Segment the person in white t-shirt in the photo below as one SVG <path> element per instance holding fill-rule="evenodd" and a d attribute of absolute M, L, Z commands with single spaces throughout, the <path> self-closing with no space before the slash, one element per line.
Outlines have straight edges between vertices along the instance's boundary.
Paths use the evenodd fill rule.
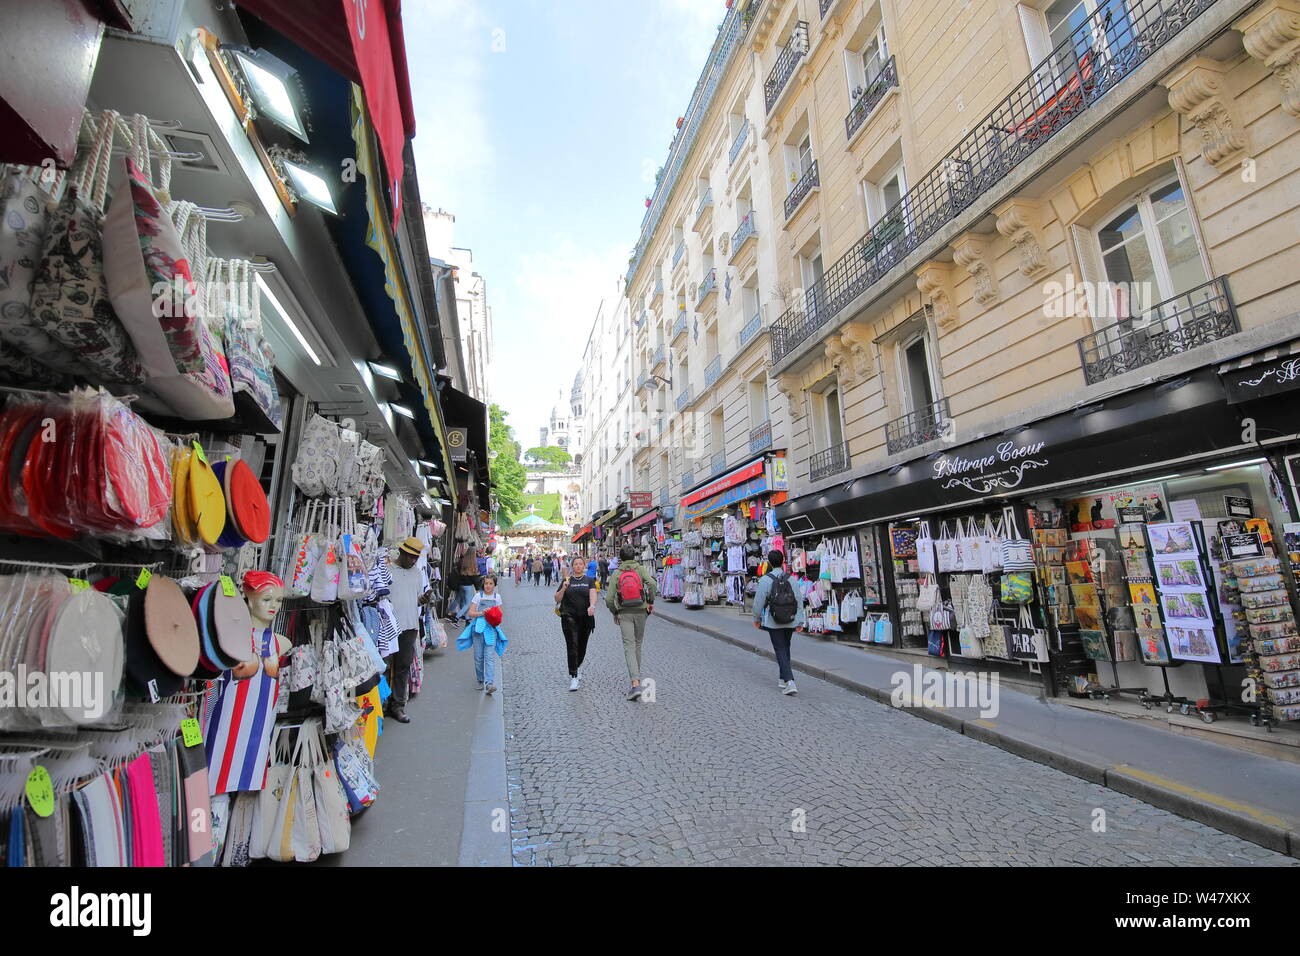
<path fill-rule="evenodd" d="M 390 682 L 392 695 L 386 715 L 399 723 L 409 723 L 411 718 L 404 713 L 409 694 L 410 673 L 423 606 L 431 599 L 432 593 L 428 587 L 425 570 L 417 564 L 425 546 L 418 538 L 408 537 L 398 546 L 396 563 L 390 566 L 392 581 L 389 598 L 395 614 L 399 634 L 397 651 L 390 657 L 391 671 Z"/>

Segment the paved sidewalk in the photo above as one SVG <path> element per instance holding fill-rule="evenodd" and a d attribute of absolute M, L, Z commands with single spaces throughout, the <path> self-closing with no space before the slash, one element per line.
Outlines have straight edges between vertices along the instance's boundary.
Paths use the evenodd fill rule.
<path fill-rule="evenodd" d="M 1300 765 L 1169 732 L 1165 729 L 1076 708 L 1018 690 L 1002 683 L 997 718 L 984 720 L 977 710 L 922 707 L 899 709 L 957 732 L 1281 852 L 1300 857 Z M 794 668 L 884 703 L 890 702 L 896 672 L 912 673 L 913 664 L 883 654 L 796 634 L 792 652 Z M 656 616 L 774 660 L 768 635 L 734 609 L 685 609 L 679 604 L 659 602 Z"/>

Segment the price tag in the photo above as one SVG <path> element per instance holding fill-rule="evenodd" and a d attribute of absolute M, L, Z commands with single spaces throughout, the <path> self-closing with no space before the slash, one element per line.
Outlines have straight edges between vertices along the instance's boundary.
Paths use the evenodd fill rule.
<path fill-rule="evenodd" d="M 147 689 L 151 702 L 156 703 L 161 699 L 158 689 L 156 679 L 153 679 L 147 682 Z"/>
<path fill-rule="evenodd" d="M 196 718 L 187 718 L 181 721 L 181 729 L 183 738 L 183 742 L 186 747 L 193 747 L 202 744 L 203 739 L 199 723 Z"/>
<path fill-rule="evenodd" d="M 90 587 L 90 582 L 84 579 L 71 578 L 68 582 L 73 593 L 88 590 Z"/>
<path fill-rule="evenodd" d="M 199 460 L 205 464 L 209 464 L 202 447 L 199 442 L 196 440 L 192 443 L 195 454 Z"/>
<path fill-rule="evenodd" d="M 36 765 L 29 774 L 26 780 L 25 791 L 28 802 L 34 812 L 39 816 L 45 818 L 50 817 L 54 810 L 54 795 L 52 781 L 46 768 Z"/>
<path fill-rule="evenodd" d="M 142 568 L 135 581 L 136 588 L 145 589 L 152 577 L 152 571 L 147 568 Z"/>
<path fill-rule="evenodd" d="M 237 594 L 234 582 L 228 575 L 221 575 L 219 579 L 222 592 L 225 596 L 233 597 Z"/>

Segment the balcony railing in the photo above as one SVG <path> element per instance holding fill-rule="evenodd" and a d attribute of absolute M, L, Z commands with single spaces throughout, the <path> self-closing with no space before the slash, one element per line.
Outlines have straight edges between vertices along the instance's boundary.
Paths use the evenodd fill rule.
<path fill-rule="evenodd" d="M 754 213 L 751 209 L 740 222 L 731 239 L 732 256 L 734 256 L 744 242 L 756 235 L 756 230 L 754 220 Z"/>
<path fill-rule="evenodd" d="M 847 443 L 841 443 L 814 454 L 810 460 L 810 481 L 815 482 L 826 477 L 843 472 L 848 469 L 850 462 L 849 452 Z"/>
<path fill-rule="evenodd" d="M 660 507 L 667 507 L 669 500 L 669 492 L 667 488 L 660 489 L 659 502 Z"/>
<path fill-rule="evenodd" d="M 742 122 L 741 127 L 731 145 L 729 153 L 729 166 L 734 164 L 744 145 L 748 137 L 750 130 L 750 125 L 747 119 Z"/>
<path fill-rule="evenodd" d="M 1216 0 L 1129 0 L 1124 4 L 1107 2 L 1080 24 L 926 175 L 888 210 L 883 220 L 898 225 L 898 234 L 883 243 L 877 229 L 860 239 L 774 326 L 772 361 L 779 361 L 870 288 L 891 269 L 1008 175 L 1053 137 L 1161 49 Z"/>
<path fill-rule="evenodd" d="M 696 301 L 697 305 L 702 303 L 708 295 L 716 289 L 716 269 L 709 269 L 697 289 L 697 296 Z"/>
<path fill-rule="evenodd" d="M 798 208 L 803 200 L 811 191 L 814 187 L 819 186 L 818 164 L 815 159 L 794 185 L 784 201 L 785 218 L 789 219 Z"/>
<path fill-rule="evenodd" d="M 714 357 L 706 367 L 704 378 L 706 388 L 710 387 L 717 382 L 721 375 L 722 367 L 721 358 L 720 354 Z"/>
<path fill-rule="evenodd" d="M 649 380 L 649 374 L 648 370 L 643 370 L 638 377 L 636 387 L 636 391 L 639 392 L 643 390 L 647 387 Z"/>
<path fill-rule="evenodd" d="M 749 441 L 750 455 L 757 454 L 771 447 L 772 443 L 772 427 L 769 420 L 751 430 Z"/>
<path fill-rule="evenodd" d="M 764 85 L 766 111 L 771 111 L 808 48 L 808 23 L 800 20 L 795 26 L 789 39 L 779 55 Z"/>
<path fill-rule="evenodd" d="M 711 187 L 706 190 L 697 207 L 696 214 L 697 221 L 704 213 L 707 209 L 713 205 L 713 199 Z"/>
<path fill-rule="evenodd" d="M 819 0 L 819 14 L 824 18 L 829 10 L 834 4 L 836 0 Z"/>
<path fill-rule="evenodd" d="M 691 402 L 691 388 L 687 385 L 676 398 L 675 407 L 678 412 L 683 411 Z"/>
<path fill-rule="evenodd" d="M 637 330 L 643 329 L 646 325 L 648 318 L 648 310 L 642 310 L 635 322 Z"/>
<path fill-rule="evenodd" d="M 710 474 L 714 475 L 724 471 L 727 467 L 727 457 L 725 451 L 714 454 L 710 461 Z"/>
<path fill-rule="evenodd" d="M 679 313 L 677 318 L 674 323 L 671 334 L 671 339 L 675 341 L 679 336 L 686 333 L 688 326 L 687 314 L 684 311 Z"/>
<path fill-rule="evenodd" d="M 742 329 L 739 334 L 739 348 L 742 349 L 759 334 L 762 328 L 761 313 L 756 313 L 747 323 Z"/>
<path fill-rule="evenodd" d="M 1082 338 L 1077 342 L 1086 382 L 1090 385 L 1212 342 L 1227 338 L 1240 330 L 1235 308 L 1226 279 L 1219 277 L 1186 293 L 1156 305 L 1139 317 L 1125 319 Z"/>
<path fill-rule="evenodd" d="M 950 417 L 948 399 L 944 397 L 886 424 L 886 440 L 888 454 L 894 454 L 924 444 L 940 437 L 948 431 Z"/>
<path fill-rule="evenodd" d="M 891 56 L 881 71 L 856 100 L 845 119 L 846 135 L 850 140 L 889 90 L 898 84 L 895 58 Z"/>
<path fill-rule="evenodd" d="M 664 285 L 662 279 L 659 279 L 656 283 L 651 297 L 656 300 L 662 298 L 664 291 Z"/>
<path fill-rule="evenodd" d="M 677 266 L 684 256 L 686 251 L 686 244 L 684 238 L 677 246 L 674 251 L 672 259 L 672 267 L 675 268 Z"/>
<path fill-rule="evenodd" d="M 651 361 L 651 369 L 666 363 L 666 344 L 660 344 L 653 353 Z"/>

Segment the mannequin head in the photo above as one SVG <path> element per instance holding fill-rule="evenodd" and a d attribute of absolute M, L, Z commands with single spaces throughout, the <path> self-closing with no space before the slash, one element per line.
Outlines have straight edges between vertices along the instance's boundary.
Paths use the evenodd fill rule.
<path fill-rule="evenodd" d="M 263 628 L 269 627 L 274 618 L 279 611 L 283 600 L 284 582 L 276 575 L 263 571 L 252 571 L 246 573 L 243 580 L 243 590 L 252 620 L 256 627 Z"/>

